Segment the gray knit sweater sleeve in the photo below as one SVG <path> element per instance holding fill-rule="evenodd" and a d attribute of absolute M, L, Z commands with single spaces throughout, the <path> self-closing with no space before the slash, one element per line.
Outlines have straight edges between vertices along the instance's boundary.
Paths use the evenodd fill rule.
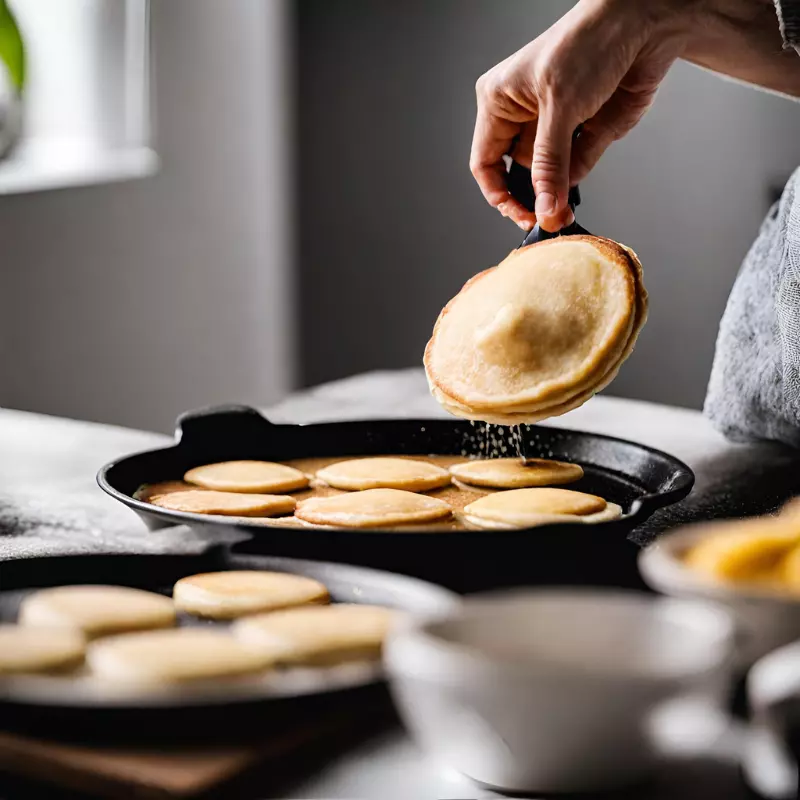
<path fill-rule="evenodd" d="M 769 213 L 754 244 L 746 257 L 731 293 L 720 327 L 704 411 L 714 424 L 730 438 L 741 441 L 764 439 L 775 440 L 800 448 L 800 171 L 799 167 L 789 181 L 780 200 Z M 785 46 L 800 51 L 800 0 L 775 0 Z"/>
<path fill-rule="evenodd" d="M 800 53 L 800 0 L 775 0 L 775 4 L 785 47 L 789 48 L 793 48 Z"/>

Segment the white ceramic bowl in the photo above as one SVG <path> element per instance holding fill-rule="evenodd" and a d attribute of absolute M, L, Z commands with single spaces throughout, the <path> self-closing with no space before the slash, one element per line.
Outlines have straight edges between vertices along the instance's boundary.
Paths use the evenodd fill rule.
<path fill-rule="evenodd" d="M 784 594 L 718 582 L 699 574 L 684 565 L 683 559 L 690 548 L 708 534 L 703 531 L 690 529 L 663 536 L 655 543 L 642 550 L 639 556 L 639 569 L 646 583 L 661 593 L 676 597 L 707 600 L 722 605 L 732 614 L 737 625 L 736 664 L 739 669 L 747 669 L 758 659 L 775 649 L 800 638 L 800 602 Z"/>
<path fill-rule="evenodd" d="M 385 661 L 393 693 L 402 717 L 423 748 L 440 762 L 482 784 L 501 790 L 520 792 L 590 792 L 631 783 L 642 777 L 653 763 L 652 720 L 665 701 L 692 694 L 718 698 L 725 693 L 734 627 L 729 615 L 713 606 L 634 593 L 597 590 L 548 589 L 519 591 L 467 599 L 460 609 L 435 619 L 410 621 L 393 632 L 385 647 Z"/>
<path fill-rule="evenodd" d="M 743 761 L 743 772 L 746 780 L 759 796 L 773 800 L 796 800 L 800 786 L 797 751 L 793 752 L 791 741 L 797 742 L 797 732 L 800 727 L 800 641 L 773 651 L 755 664 L 747 676 L 747 694 L 751 715 Z"/>

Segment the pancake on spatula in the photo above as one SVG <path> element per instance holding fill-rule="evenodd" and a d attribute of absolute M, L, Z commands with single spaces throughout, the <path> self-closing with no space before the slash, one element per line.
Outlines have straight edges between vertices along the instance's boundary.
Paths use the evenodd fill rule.
<path fill-rule="evenodd" d="M 332 487 L 344 490 L 363 490 L 377 488 L 395 488 L 414 492 L 431 490 L 450 484 L 450 476 L 446 470 L 428 462 L 409 458 L 387 457 L 367 457 L 337 462 L 317 471 L 316 477 Z"/>
<path fill-rule="evenodd" d="M 571 483 L 583 477 L 583 469 L 578 465 L 558 461 L 541 459 L 505 458 L 471 460 L 453 465 L 450 469 L 452 476 L 462 483 L 488 488 L 507 489 L 548 486 Z"/>
<path fill-rule="evenodd" d="M 183 480 L 206 489 L 231 492 L 270 494 L 295 491 L 307 487 L 310 481 L 305 474 L 294 468 L 280 463 L 260 461 L 244 460 L 217 463 L 194 468 L 186 472 Z"/>
<path fill-rule="evenodd" d="M 439 499 L 398 489 L 369 489 L 362 491 L 328 497 L 316 497 L 300 502 L 295 513 L 296 517 L 311 524 L 364 528 L 373 528 L 397 525 L 410 525 L 434 521 L 450 517 L 452 513 L 451 505 Z"/>
<path fill-rule="evenodd" d="M 634 345 L 647 316 L 647 296 L 642 281 L 641 265 L 634 253 L 616 242 L 593 236 L 577 235 L 546 240 L 514 251 L 501 264 L 472 278 L 441 312 L 425 352 L 424 364 L 433 395 L 447 410 L 458 416 L 503 424 L 530 423 L 575 409 L 612 380 Z"/>
<path fill-rule="evenodd" d="M 490 494 L 464 507 L 464 520 L 475 527 L 504 529 L 528 527 L 559 522 L 595 523 L 618 518 L 622 512 L 620 507 L 597 496 L 564 489 L 552 488 L 522 488 Z"/>

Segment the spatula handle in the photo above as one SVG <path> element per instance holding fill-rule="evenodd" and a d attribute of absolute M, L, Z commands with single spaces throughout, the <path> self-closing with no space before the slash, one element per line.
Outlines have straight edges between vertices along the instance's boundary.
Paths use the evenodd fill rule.
<path fill-rule="evenodd" d="M 533 212 L 535 208 L 535 196 L 531 176 L 531 171 L 515 161 L 511 157 L 508 165 L 507 176 L 507 184 L 509 192 L 513 198 L 529 211 Z M 581 234 L 590 235 L 588 231 L 581 227 L 576 221 L 556 232 L 544 231 L 537 222 L 533 230 L 527 234 L 520 247 L 560 236 Z M 568 196 L 568 204 L 574 213 L 575 209 L 581 202 L 580 186 L 576 185 L 570 188 Z M 572 138 L 577 138 L 583 126 L 578 126 Z"/>
<path fill-rule="evenodd" d="M 535 202 L 535 195 L 531 178 L 531 171 L 512 159 L 507 172 L 507 187 L 512 197 L 530 212 L 534 212 Z M 568 203 L 573 210 L 580 204 L 581 200 L 579 186 L 570 187 L 568 198 Z"/>

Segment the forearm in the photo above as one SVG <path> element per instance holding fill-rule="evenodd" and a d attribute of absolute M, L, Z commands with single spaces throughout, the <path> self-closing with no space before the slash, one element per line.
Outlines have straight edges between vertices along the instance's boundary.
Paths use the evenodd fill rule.
<path fill-rule="evenodd" d="M 777 15 L 772 0 L 714 0 L 700 13 L 688 37 L 687 48 L 683 55 L 685 60 L 714 71 L 773 91 L 800 98 L 800 57 L 794 49 L 784 47 Z"/>

